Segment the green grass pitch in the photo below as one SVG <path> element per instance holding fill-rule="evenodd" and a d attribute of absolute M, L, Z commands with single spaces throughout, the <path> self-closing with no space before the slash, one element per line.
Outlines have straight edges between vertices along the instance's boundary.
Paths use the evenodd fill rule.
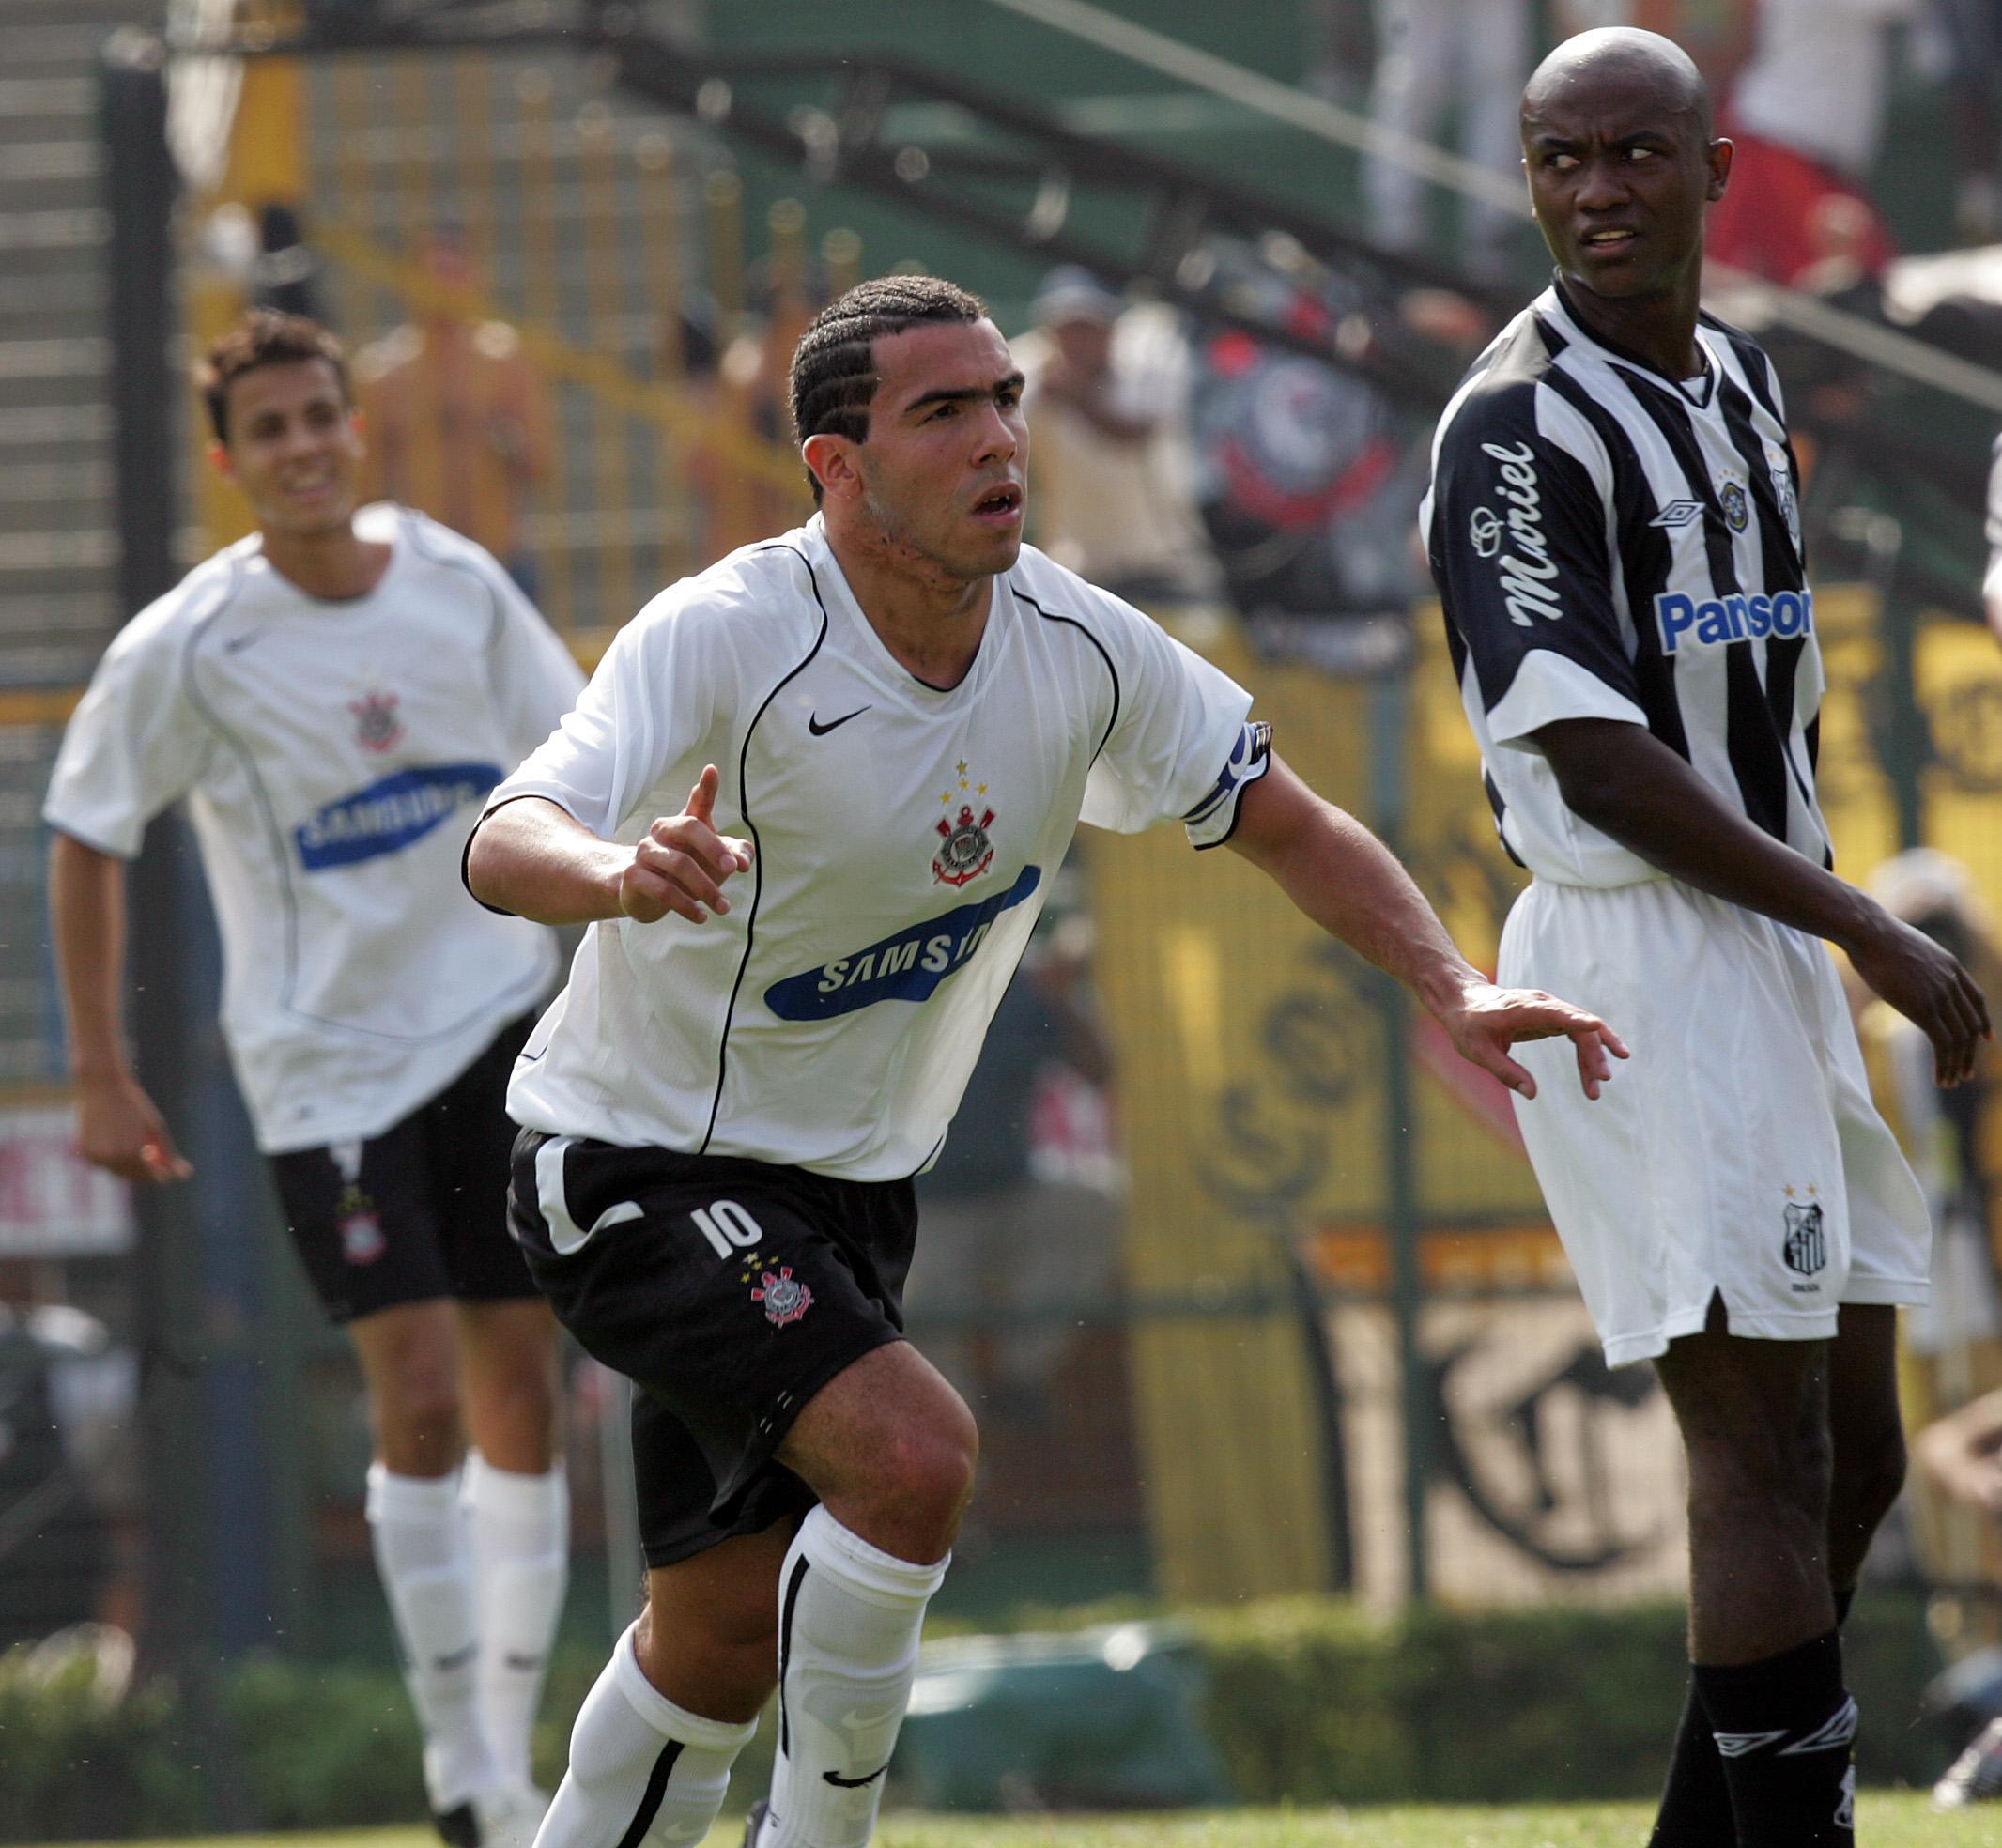
<path fill-rule="evenodd" d="M 1642 1848 L 1652 1813 L 1650 1805 L 1228 1811 L 1195 1814 L 1019 1819 L 938 1817 L 893 1811 L 877 1830 L 877 1848 Z M 1865 1793 L 1858 1802 L 1858 1840 L 1868 1848 L 2002 1848 L 2002 1803 L 1949 1816 L 1934 1815 L 1923 1794 Z M 437 1848 L 435 1836 L 411 1828 L 262 1837 L 239 1836 L 177 1844 L 177 1848 Z M 743 1824 L 739 1817 L 719 1823 L 704 1848 L 738 1848 Z"/>

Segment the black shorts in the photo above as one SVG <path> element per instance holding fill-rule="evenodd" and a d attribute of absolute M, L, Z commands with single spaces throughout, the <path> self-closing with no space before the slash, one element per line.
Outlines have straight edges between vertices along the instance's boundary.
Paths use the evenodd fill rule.
<path fill-rule="evenodd" d="M 633 1445 L 642 1545 L 649 1566 L 663 1566 L 811 1507 L 814 1494 L 772 1456 L 800 1408 L 835 1375 L 873 1348 L 902 1338 L 901 1294 L 915 1242 L 916 1210 L 911 1182 L 851 1182 L 744 1159 L 686 1155 L 524 1131 L 516 1144 L 509 1223 L 535 1279 L 564 1325 L 588 1353 L 636 1382 Z"/>
<path fill-rule="evenodd" d="M 270 1159 L 289 1231 L 322 1305 L 336 1325 L 405 1303 L 444 1299 L 476 1301 L 531 1299 L 537 1291 L 505 1226 L 508 1162 L 516 1129 L 504 1112 L 506 1089 L 515 1060 L 534 1021 L 532 1014 L 510 1024 L 458 1078 L 378 1137 L 274 1155 Z"/>

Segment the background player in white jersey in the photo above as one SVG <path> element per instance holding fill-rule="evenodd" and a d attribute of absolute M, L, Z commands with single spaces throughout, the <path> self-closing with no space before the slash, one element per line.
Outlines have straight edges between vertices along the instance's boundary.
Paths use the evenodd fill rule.
<path fill-rule="evenodd" d="M 1870 1538 L 1902 1480 L 1892 1305 L 1925 1300 L 1929 1234 L 1921 1194 L 1870 1101 L 1856 1042 L 1822 937 L 1841 945 L 1871 989 L 1927 1030 L 1943 1085 L 1964 1079 L 1988 1022 L 1979 991 L 1949 955 L 1834 876 L 1812 778 L 1822 677 L 1798 526 L 1798 482 L 1775 377 L 1752 342 L 1698 312 L 1703 207 L 1722 194 L 1732 164 L 1693 64 L 1666 38 L 1621 29 L 1582 35 L 1553 52 L 1523 93 L 1523 148 L 1532 198 L 1557 267 L 1556 282 L 1485 353 L 1441 421 L 1424 522 L 1457 669 L 1504 844 L 1536 876 L 1505 927 L 1501 978 L 1549 983 L 1614 1017 L 1634 1040 L 1633 1065 L 1604 1106 L 1582 1114 L 1548 1086 L 1517 1118 L 1610 1363 L 1654 1358 L 1682 1429 L 1689 1461 L 1692 1688 L 1654 1839 L 1661 1844 L 1848 1842 L 1855 1709 L 1843 1688 L 1838 1627 Z"/>
<path fill-rule="evenodd" d="M 563 646 L 485 551 L 396 506 L 354 507 L 362 441 L 339 345 L 311 321 L 260 313 L 222 339 L 198 376 L 214 426 L 213 462 L 244 491 L 258 527 L 131 621 L 109 648 L 64 739 L 48 796 L 53 914 L 85 1157 L 134 1181 L 171 1182 L 190 1172 L 130 1065 L 120 1023 L 127 860 L 154 813 L 186 797 L 223 936 L 225 1034 L 260 1147 L 269 1156 L 294 1241 L 328 1314 L 349 1330 L 366 1383 L 375 1442 L 366 1513 L 425 1740 L 425 1777 L 441 1834 L 463 1848 L 529 1836 L 542 1807 L 529 1781 L 529 1735 L 567 1576 L 568 1497 L 559 1453 L 555 1328 L 505 1231 L 506 1073 L 557 966 L 547 932 L 480 911 L 458 886 L 456 813 L 471 808 L 557 721 L 582 681 Z"/>
<path fill-rule="evenodd" d="M 1584 1088 L 1595 1092 L 1619 1044 L 1598 1020 L 1544 995 L 1496 990 L 1466 963 L 1399 865 L 1359 824 L 1313 795 L 1271 752 L 1245 693 L 1131 608 L 1021 545 L 1027 459 L 1019 371 L 981 305 L 947 282 L 897 277 L 861 285 L 820 313 L 793 358 L 793 411 L 821 516 L 662 593 L 620 635 L 564 727 L 498 791 L 468 850 L 469 885 L 484 900 L 544 920 L 591 922 L 568 988 L 532 1036 L 509 1097 L 518 1121 L 513 1223 L 559 1313 L 589 1349 L 639 1382 L 635 1449 L 649 1605 L 584 1705 L 540 1848 L 676 1847 L 701 1840 L 777 1671 L 780 1737 L 762 1848 L 858 1848 L 868 1838 L 911 1684 L 923 1609 L 941 1579 L 972 1479 L 977 1433 L 957 1393 L 901 1339 L 901 1294 L 916 1232 L 911 1178 L 937 1149 L 1078 819 L 1127 831 L 1182 816 L 1199 847 L 1228 841 L 1275 878 L 1310 916 L 1409 983 L 1468 1057 L 1520 1086 L 1513 1040 L 1569 1034 Z"/>

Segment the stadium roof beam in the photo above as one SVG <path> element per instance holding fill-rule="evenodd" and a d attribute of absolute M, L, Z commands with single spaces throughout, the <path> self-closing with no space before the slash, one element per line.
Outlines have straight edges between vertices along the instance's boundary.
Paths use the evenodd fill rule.
<path fill-rule="evenodd" d="M 1080 263 L 1116 285 L 1138 284 L 1213 325 L 1229 326 L 1362 377 L 1394 400 L 1429 412 L 1452 392 L 1464 359 L 1405 326 L 1396 306 L 1410 288 L 1445 288 L 1480 299 L 1485 291 L 1451 269 L 1421 257 L 1389 253 L 1333 222 L 1187 164 L 1079 131 L 1047 110 L 883 53 L 719 56 L 661 38 L 628 5 L 594 0 L 308 0 L 296 30 L 237 26 L 225 37 L 174 41 L 176 54 L 246 55 L 541 47 L 608 55 L 623 89 L 791 165 L 818 184 L 856 188 L 931 219 L 991 237 L 1042 263 Z M 913 121 L 947 124 L 945 132 L 912 131 Z M 819 85 L 818 100 L 801 101 L 800 86 Z"/>

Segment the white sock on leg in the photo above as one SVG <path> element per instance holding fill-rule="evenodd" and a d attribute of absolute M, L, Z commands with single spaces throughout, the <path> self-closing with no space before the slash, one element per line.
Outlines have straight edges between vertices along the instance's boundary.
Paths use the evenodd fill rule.
<path fill-rule="evenodd" d="M 635 1629 L 627 1629 L 580 1709 L 571 1738 L 570 1764 L 536 1839 L 535 1848 L 613 1848 L 630 1839 L 638 1848 L 692 1848 L 712 1827 L 727 1791 L 732 1764 L 756 1730 L 756 1720 L 739 1725 L 705 1718 L 676 1706 L 647 1681 L 636 1656 Z"/>
<path fill-rule="evenodd" d="M 406 1678 L 424 1738 L 424 1776 L 433 1809 L 448 1810 L 496 1782 L 498 1773 L 482 1722 L 477 1696 L 475 1608 L 471 1562 L 459 1499 L 458 1472 L 433 1479 L 395 1475 L 377 1461 L 368 1469 L 365 1510 L 373 1548 L 405 1659 Z"/>
<path fill-rule="evenodd" d="M 808 1514 L 785 1561 L 780 1582 L 780 1743 L 760 1848 L 864 1848 L 873 1829 L 886 1768 L 896 1741 L 914 1678 L 923 1613 L 945 1574 L 949 1558 L 926 1566 L 900 1560 L 866 1543 L 818 1505 Z"/>
<path fill-rule="evenodd" d="M 470 1535 L 479 1648 L 477 1678 L 478 1698 L 489 1742 L 503 1779 L 517 1785 L 530 1782 L 530 1733 L 540 1704 L 549 1655 L 567 1584 L 570 1501 L 562 1464 L 541 1475 L 500 1471 L 473 1451 L 465 1465 L 462 1497 Z"/>

